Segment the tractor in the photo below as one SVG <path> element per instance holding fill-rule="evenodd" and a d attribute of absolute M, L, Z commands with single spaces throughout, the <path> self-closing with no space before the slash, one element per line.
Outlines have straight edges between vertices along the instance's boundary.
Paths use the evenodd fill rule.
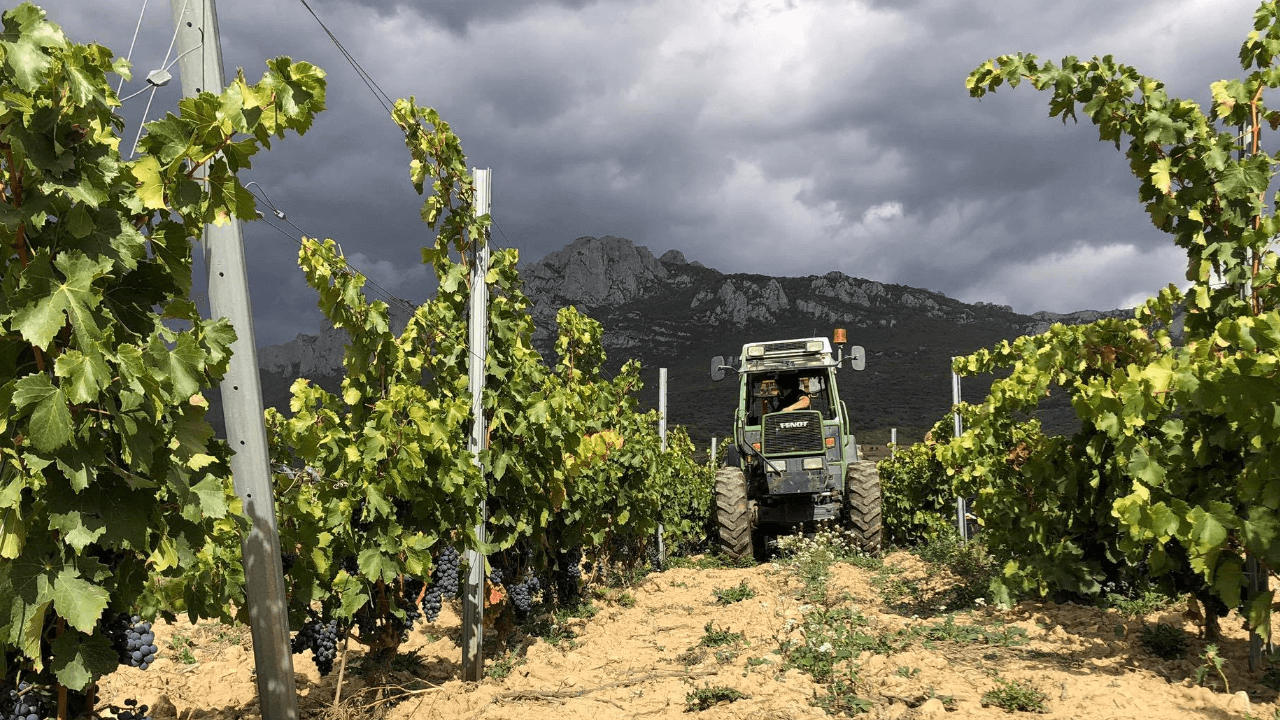
<path fill-rule="evenodd" d="M 845 355 L 845 332 L 838 329 L 834 335 L 835 345 L 826 337 L 747 343 L 737 357 L 716 356 L 711 363 L 711 380 L 721 381 L 732 371 L 739 379 L 739 397 L 726 459 L 715 475 L 715 512 L 721 549 L 732 558 L 762 557 L 766 538 L 813 527 L 822 522 L 840 523 L 854 535 L 865 553 L 878 555 L 881 544 L 881 491 L 876 463 L 863 459 L 852 431 L 847 408 L 837 391 L 836 372 L 846 361 L 853 370 L 865 369 L 864 348 L 853 345 Z"/>

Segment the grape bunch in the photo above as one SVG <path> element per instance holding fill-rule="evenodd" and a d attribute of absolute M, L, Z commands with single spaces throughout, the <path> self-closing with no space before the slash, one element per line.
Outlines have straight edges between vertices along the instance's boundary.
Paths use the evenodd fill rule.
<path fill-rule="evenodd" d="M 298 553 L 290 552 L 282 554 L 281 558 L 282 560 L 283 571 L 286 575 L 298 560 L 300 557 Z"/>
<path fill-rule="evenodd" d="M 460 572 L 460 555 L 454 547 L 445 545 L 440 551 L 435 561 L 435 566 L 432 573 L 432 585 L 437 588 L 443 597 L 452 598 L 458 595 Z"/>
<path fill-rule="evenodd" d="M 341 569 L 346 571 L 350 575 L 355 576 L 359 573 L 357 558 L 353 555 L 349 555 L 344 557 L 338 562 Z"/>
<path fill-rule="evenodd" d="M 563 605 L 571 604 L 579 595 L 582 572 L 582 553 L 581 548 L 575 548 L 557 554 L 556 587 L 558 600 Z"/>
<path fill-rule="evenodd" d="M 402 622 L 401 633 L 401 641 L 407 640 L 409 632 L 413 627 L 418 618 L 422 617 L 423 613 L 419 604 L 419 594 L 426 585 L 421 579 L 405 576 L 402 580 L 402 602 L 397 604 L 405 611 L 406 615 Z"/>
<path fill-rule="evenodd" d="M 523 617 L 527 616 L 533 607 L 533 597 L 541 588 L 541 584 L 538 578 L 529 573 L 522 581 L 508 587 L 509 595 L 518 616 Z"/>
<path fill-rule="evenodd" d="M 326 622 L 313 617 L 306 621 L 291 642 L 291 650 L 293 654 L 301 654 L 310 648 L 314 661 L 321 677 L 327 676 L 333 667 L 340 630 L 337 619 L 332 619 Z"/>
<path fill-rule="evenodd" d="M 16 690 L 9 690 L 6 697 L 0 699 L 0 716 L 5 720 L 40 720 L 45 717 L 53 714 L 54 708 L 48 697 L 26 682 L 21 682 Z"/>
<path fill-rule="evenodd" d="M 119 657 L 120 662 L 146 671 L 155 660 L 158 648 L 155 644 L 155 636 L 150 622 L 144 622 L 139 616 L 120 614 L 107 629 L 107 634 Z"/>
<path fill-rule="evenodd" d="M 134 699 L 127 699 L 122 702 L 126 706 L 123 708 L 110 707 L 114 714 L 115 720 L 152 720 L 149 714 L 149 709 L 147 705 L 138 706 L 138 701 Z"/>
<path fill-rule="evenodd" d="M 422 601 L 422 608 L 423 614 L 427 622 L 434 622 L 437 618 L 442 608 L 442 596 L 440 588 L 433 583 L 428 589 Z"/>
<path fill-rule="evenodd" d="M 504 574 L 502 568 L 493 568 L 489 574 L 489 582 L 495 586 L 504 586 Z"/>

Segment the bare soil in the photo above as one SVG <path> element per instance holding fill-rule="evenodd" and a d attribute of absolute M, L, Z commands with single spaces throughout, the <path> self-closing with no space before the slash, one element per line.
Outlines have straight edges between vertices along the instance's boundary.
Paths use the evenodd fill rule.
<path fill-rule="evenodd" d="M 1044 717 L 1092 720 L 1135 718 L 1151 720 L 1276 718 L 1276 693 L 1264 685 L 1264 672 L 1248 672 L 1247 635 L 1235 617 L 1223 620 L 1220 645 L 1230 694 L 1215 671 L 1199 686 L 1194 679 L 1205 645 L 1193 614 L 1182 604 L 1139 619 L 1095 607 L 1026 601 L 1007 611 L 981 606 L 953 614 L 951 624 L 971 632 L 922 631 L 947 622 L 944 611 L 912 612 L 885 604 L 884 573 L 843 564 L 832 565 L 824 599 L 815 603 L 798 577 L 784 565 L 766 564 L 744 569 L 674 569 L 648 575 L 633 588 L 595 593 L 593 617 L 564 619 L 553 642 L 501 627 L 488 629 L 486 637 L 504 636 L 509 642 L 490 647 L 489 678 L 477 684 L 461 681 L 460 621 L 456 609 L 447 606 L 435 624 L 420 623 L 382 683 L 404 694 L 394 703 L 384 701 L 388 690 L 367 686 L 361 675 L 362 651 L 352 642 L 340 708 L 333 707 L 338 670 L 321 679 L 309 655 L 294 656 L 301 718 L 385 716 L 389 720 L 465 719 L 566 720 L 573 718 L 830 718 L 817 703 L 832 687 L 789 665 L 785 644 L 802 647 L 818 613 L 839 611 L 856 618 L 857 633 L 891 640 L 882 651 L 864 649 L 836 668 L 857 667 L 853 690 L 867 702 L 866 718 L 1007 718 L 1004 708 L 984 705 L 983 695 L 1011 681 L 1043 692 Z M 102 681 L 99 695 L 106 704 L 134 698 L 149 705 L 156 720 L 258 719 L 252 649 L 246 627 L 156 623 L 161 656 L 147 672 L 123 667 Z M 1143 623 L 1170 623 L 1191 634 L 1188 651 L 1180 660 L 1164 661 L 1150 654 L 1139 639 Z M 904 552 L 886 558 L 896 580 L 929 591 L 946 587 L 949 577 Z M 687 711 L 691 692 L 720 688 L 734 689 L 745 697 L 729 702 L 723 689 L 704 711 Z M 743 633 L 742 640 L 714 648 L 703 645 L 709 622 L 712 629 Z M 747 582 L 755 597 L 719 605 L 714 594 Z M 974 626 L 991 631 L 975 639 Z"/>

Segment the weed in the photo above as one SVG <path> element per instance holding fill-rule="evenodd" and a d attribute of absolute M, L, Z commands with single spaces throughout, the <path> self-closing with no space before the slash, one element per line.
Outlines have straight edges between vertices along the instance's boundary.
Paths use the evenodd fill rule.
<path fill-rule="evenodd" d="M 697 665 L 706 660 L 707 656 L 705 649 L 695 646 L 676 656 L 675 661 L 687 666 L 692 666 Z"/>
<path fill-rule="evenodd" d="M 170 649 L 175 653 L 175 659 L 184 664 L 190 665 L 196 663 L 197 661 L 192 652 L 193 644 L 191 638 L 179 633 L 172 636 L 169 643 Z"/>
<path fill-rule="evenodd" d="M 1164 594 L 1152 591 L 1147 591 L 1139 598 L 1127 598 L 1121 595 L 1114 594 L 1106 595 L 1103 601 L 1104 606 L 1115 609 L 1120 613 L 1131 618 L 1141 618 L 1151 614 L 1171 607 L 1175 600 Z"/>
<path fill-rule="evenodd" d="M 1204 663 L 1195 670 L 1196 684 L 1205 685 L 1205 680 L 1211 670 L 1215 671 L 1223 683 L 1224 693 L 1230 694 L 1229 682 L 1223 671 L 1224 660 L 1219 653 L 1219 649 L 1216 644 L 1209 644 L 1200 656 Z"/>
<path fill-rule="evenodd" d="M 678 582 L 674 581 L 671 581 L 669 586 L 673 587 L 688 588 L 688 583 L 683 581 Z"/>
<path fill-rule="evenodd" d="M 985 597 L 991 582 L 999 573 L 999 567 L 980 540 L 962 541 L 957 533 L 951 531 L 913 549 L 912 553 L 926 563 L 930 576 L 935 576 L 943 569 L 959 581 L 944 590 L 931 593 L 917 583 L 897 577 L 902 570 L 887 566 L 881 567 L 872 583 L 880 590 L 884 602 L 894 609 L 924 616 L 934 614 L 939 610 L 956 610 L 985 605 Z"/>
<path fill-rule="evenodd" d="M 830 575 L 830 566 L 836 562 L 848 562 L 868 567 L 880 567 L 880 560 L 868 557 L 861 549 L 859 541 L 849 530 L 824 527 L 809 535 L 794 535 L 779 537 L 778 546 L 786 564 L 790 566 L 805 588 L 801 595 L 806 601 L 825 604 L 827 586 Z"/>
<path fill-rule="evenodd" d="M 983 694 L 981 701 L 983 706 L 995 706 L 1010 712 L 1014 711 L 1043 713 L 1047 712 L 1046 702 L 1048 698 L 1047 694 L 1030 683 L 1015 680 L 1009 681 L 1002 678 L 996 673 L 991 676 L 1001 686 Z"/>
<path fill-rule="evenodd" d="M 738 632 L 732 632 L 726 629 L 714 630 L 712 621 L 708 621 L 704 628 L 705 633 L 699 643 L 700 646 L 707 647 L 719 647 L 727 645 L 732 645 L 741 642 L 745 642 L 745 637 L 744 633 Z"/>
<path fill-rule="evenodd" d="M 771 660 L 761 657 L 748 657 L 746 660 L 746 667 L 756 667 L 758 666 L 772 664 Z"/>
<path fill-rule="evenodd" d="M 716 588 L 712 591 L 716 599 L 716 603 L 720 605 L 727 605 L 755 597 L 756 593 L 747 583 L 745 579 L 737 586 L 726 588 Z"/>
<path fill-rule="evenodd" d="M 694 690 L 686 695 L 686 712 L 692 712 L 705 710 L 722 703 L 731 703 L 738 700 L 747 699 L 751 697 L 735 689 L 724 686 L 706 686 Z"/>
<path fill-rule="evenodd" d="M 727 664 L 733 661 L 738 655 L 738 651 L 729 649 L 722 649 L 715 652 L 714 656 L 718 663 L 723 664 Z"/>
<path fill-rule="evenodd" d="M 1027 640 L 1027 634 L 1025 629 L 1017 626 L 1010 626 L 998 625 L 992 630 L 988 630 L 985 634 L 985 639 L 989 644 L 1004 647 L 1018 647 L 1026 644 Z"/>
<path fill-rule="evenodd" d="M 565 621 L 553 615 L 547 614 L 527 622 L 524 627 L 525 632 L 531 636 L 539 638 L 553 646 L 558 646 L 565 641 L 573 642 L 577 636 L 573 629 L 566 626 Z"/>
<path fill-rule="evenodd" d="M 1265 670 L 1260 681 L 1263 686 L 1280 693 L 1280 669 L 1272 666 Z"/>
<path fill-rule="evenodd" d="M 936 689 L 930 684 L 925 691 L 926 699 L 938 699 L 943 705 L 946 711 L 951 712 L 958 709 L 958 704 L 956 698 L 952 695 L 940 695 L 936 694 Z"/>
<path fill-rule="evenodd" d="M 213 638 L 213 642 L 218 643 L 225 642 L 232 645 L 241 645 L 244 641 L 240 634 L 224 629 L 220 629 Z"/>
<path fill-rule="evenodd" d="M 822 708 L 828 715 L 845 717 L 869 712 L 874 704 L 870 701 L 858 696 L 857 689 L 860 679 L 854 670 L 850 670 L 847 677 L 836 678 L 827 689 L 827 693 L 820 696 L 816 694 L 809 704 L 813 706 Z"/>
<path fill-rule="evenodd" d="M 937 641 L 946 641 L 964 643 L 972 643 L 981 641 L 985 637 L 983 628 L 973 625 L 956 625 L 954 615 L 948 615 L 942 623 L 929 626 L 923 631 L 926 639 Z"/>
<path fill-rule="evenodd" d="M 515 668 L 525 664 L 526 660 L 523 654 L 513 649 L 504 653 L 499 657 L 495 658 L 494 662 L 486 671 L 486 676 L 498 680 L 508 677 Z"/>
<path fill-rule="evenodd" d="M 563 607 L 555 611 L 554 615 L 557 621 L 562 623 L 574 618 L 579 619 L 589 619 L 598 614 L 599 610 L 595 605 L 588 601 L 584 600 L 574 605 Z"/>
<path fill-rule="evenodd" d="M 908 678 L 912 678 L 919 674 L 920 670 L 919 668 L 912 668 L 905 666 L 900 666 L 896 669 L 895 674 L 901 677 Z"/>
<path fill-rule="evenodd" d="M 710 555 L 701 555 L 689 557 L 669 557 L 666 565 L 666 569 L 697 569 L 701 570 L 716 569 L 743 568 L 754 567 L 757 563 L 750 557 L 735 559 L 717 553 Z"/>
<path fill-rule="evenodd" d="M 1164 660 L 1176 660 L 1184 656 L 1189 646 L 1188 636 L 1182 629 L 1163 623 L 1153 625 L 1144 625 L 1141 631 L 1140 638 L 1141 643 L 1148 652 Z"/>

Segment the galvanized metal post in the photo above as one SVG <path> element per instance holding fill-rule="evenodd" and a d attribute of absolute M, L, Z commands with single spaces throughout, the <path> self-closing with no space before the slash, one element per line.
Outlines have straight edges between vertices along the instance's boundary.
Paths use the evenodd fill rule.
<path fill-rule="evenodd" d="M 959 374 L 952 370 L 952 381 L 954 416 L 954 435 L 958 438 L 962 433 L 962 422 L 958 407 L 961 401 L 961 380 Z M 968 542 L 968 527 L 966 519 L 967 511 L 965 498 L 958 496 L 956 501 L 957 526 L 962 541 Z M 953 364 L 956 358 L 952 357 Z"/>
<path fill-rule="evenodd" d="M 718 438 L 713 436 L 711 440 L 709 463 L 713 469 L 717 467 L 718 453 Z"/>
<path fill-rule="evenodd" d="M 260 710 L 263 720 L 297 720 L 295 679 L 290 648 L 287 607 L 262 402 L 255 340 L 240 222 L 234 219 L 222 226 L 206 226 L 203 244 L 207 276 L 210 317 L 227 317 L 237 334 L 226 375 L 220 386 L 227 437 L 234 454 L 231 461 L 234 485 L 252 526 L 242 545 L 247 605 L 251 628 Z M 204 91 L 221 93 L 224 82 L 215 0 L 170 0 L 177 37 L 174 42 L 184 96 L 194 96 Z"/>
<path fill-rule="evenodd" d="M 667 448 L 667 405 L 666 401 L 667 391 L 667 367 L 659 370 L 659 431 L 662 451 L 665 452 Z M 665 529 L 663 524 L 659 523 L 657 530 L 657 549 L 658 565 L 660 569 L 665 567 L 666 553 L 664 535 Z"/>
<path fill-rule="evenodd" d="M 476 250 L 471 275 L 471 291 L 468 328 L 469 332 L 468 349 L 469 389 L 472 399 L 473 424 L 469 447 L 474 463 L 483 475 L 484 471 L 479 455 L 484 448 L 485 432 L 483 397 L 487 351 L 487 316 L 488 294 L 485 278 L 487 273 L 489 254 L 486 237 L 471 238 Z M 485 557 L 478 550 L 468 549 L 465 554 L 467 577 L 463 599 L 462 650 L 463 677 L 465 681 L 478 682 L 483 679 L 484 662 L 482 649 L 485 584 Z M 473 168 L 475 187 L 475 212 L 478 217 L 490 212 L 490 169 Z M 486 498 L 482 497 L 480 503 L 481 516 L 475 532 L 478 543 L 485 543 Z"/>
<path fill-rule="evenodd" d="M 897 440 L 896 427 L 891 429 L 890 444 L 891 442 L 890 453 L 892 459 L 895 455 L 896 451 Z"/>

